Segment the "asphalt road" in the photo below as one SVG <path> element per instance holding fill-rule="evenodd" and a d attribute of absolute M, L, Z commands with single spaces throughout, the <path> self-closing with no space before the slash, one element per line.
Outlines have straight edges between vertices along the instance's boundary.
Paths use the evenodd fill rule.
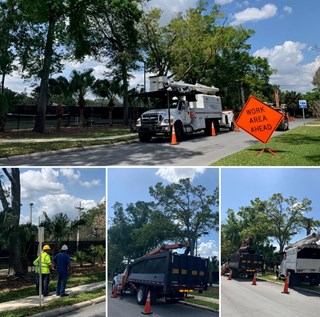
<path fill-rule="evenodd" d="M 106 315 L 106 302 L 104 301 L 99 303 L 85 307 L 81 309 L 77 310 L 74 311 L 69 313 L 63 314 L 63 316 L 70 317 L 105 317 Z"/>
<path fill-rule="evenodd" d="M 229 280 L 225 277 L 222 277 L 221 296 L 221 317 L 258 317 L 256 316 L 263 317 L 299 317 L 303 316 L 314 317 L 319 317 L 320 298 L 318 294 L 305 293 L 289 288 L 290 294 L 283 294 L 283 285 L 258 280 L 256 286 L 252 285 L 252 280 L 242 278 Z"/>
<path fill-rule="evenodd" d="M 155 138 L 149 143 L 141 143 L 137 141 L 119 144 L 88 147 L 80 149 L 74 149 L 50 152 L 46 152 L 0 159 L 0 165 L 5 166 L 115 166 L 113 165 L 123 166 L 206 166 L 228 155 L 232 154 L 252 145 L 258 141 L 246 132 L 240 130 L 240 132 L 234 132 L 224 131 L 213 137 L 207 137 L 201 134 L 190 136 L 182 142 L 176 145 L 171 145 L 168 139 Z M 304 120 L 300 119 L 289 123 L 291 129 L 297 126 L 304 124 Z M 276 131 L 274 135 L 287 132 L 278 132 Z"/>
<path fill-rule="evenodd" d="M 158 300 L 156 304 L 151 306 L 152 316 L 155 317 L 205 317 L 218 317 L 220 313 L 217 313 L 210 311 L 181 304 L 179 303 L 173 304 L 165 303 L 164 301 Z M 116 298 L 111 298 L 109 293 L 108 304 L 107 302 L 108 312 L 108 316 L 125 317 L 133 317 L 144 316 L 140 313 L 144 311 L 144 305 L 138 305 L 135 300 L 135 297 L 131 295 L 125 295 L 122 299 Z"/>

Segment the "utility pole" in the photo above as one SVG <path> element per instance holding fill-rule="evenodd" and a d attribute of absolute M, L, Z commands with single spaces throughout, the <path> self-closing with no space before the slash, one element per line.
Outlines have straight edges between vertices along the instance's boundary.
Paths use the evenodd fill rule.
<path fill-rule="evenodd" d="M 80 233 L 79 227 L 78 225 L 77 231 L 76 246 L 76 251 L 79 251 L 79 247 Z M 79 207 L 76 207 L 77 211 L 78 210 L 77 220 L 79 221 L 80 219 L 81 213 L 84 209 L 85 208 L 81 207 L 81 201 L 80 200 Z"/>
<path fill-rule="evenodd" d="M 30 208 L 30 223 L 32 226 L 32 208 L 34 204 L 32 203 L 29 204 Z"/>

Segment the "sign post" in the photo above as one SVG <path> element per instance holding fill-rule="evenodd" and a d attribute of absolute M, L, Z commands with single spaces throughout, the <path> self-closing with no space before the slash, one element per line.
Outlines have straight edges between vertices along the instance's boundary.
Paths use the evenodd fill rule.
<path fill-rule="evenodd" d="M 43 305 L 42 304 L 42 246 L 44 239 L 44 227 L 40 227 L 39 225 L 38 230 L 39 253 L 39 270 L 38 274 L 39 278 L 39 306 Z"/>
<path fill-rule="evenodd" d="M 258 154 L 268 151 L 273 155 L 279 158 L 279 156 L 274 153 L 275 152 L 266 146 L 271 136 L 279 124 L 283 117 L 283 115 L 279 112 L 270 107 L 261 101 L 252 96 L 250 96 L 248 100 L 244 106 L 236 122 L 237 125 L 251 135 L 260 141 L 265 144 L 265 148 L 261 150 Z"/>
<path fill-rule="evenodd" d="M 302 109 L 303 115 L 304 127 L 305 125 L 305 114 L 304 109 L 308 108 L 307 107 L 307 101 L 305 100 L 299 100 L 299 108 Z"/>

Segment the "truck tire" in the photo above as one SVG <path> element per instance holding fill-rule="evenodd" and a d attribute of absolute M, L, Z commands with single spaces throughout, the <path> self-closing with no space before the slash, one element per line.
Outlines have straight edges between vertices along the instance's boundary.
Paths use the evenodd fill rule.
<path fill-rule="evenodd" d="M 140 286 L 137 292 L 136 296 L 136 300 L 139 305 L 144 305 L 146 303 L 147 295 L 147 291 L 145 286 Z"/>
<path fill-rule="evenodd" d="M 176 137 L 177 142 L 181 142 L 183 138 L 184 134 L 183 127 L 181 123 L 182 122 L 176 122 L 174 125 L 174 126 Z"/>
<path fill-rule="evenodd" d="M 219 121 L 220 120 L 216 119 L 215 118 L 214 123 L 215 132 L 218 133 L 220 132 L 220 128 Z"/>
<path fill-rule="evenodd" d="M 205 121 L 205 127 L 204 131 L 206 136 L 211 136 L 212 134 L 212 124 L 211 120 L 207 119 Z"/>
<path fill-rule="evenodd" d="M 289 282 L 289 287 L 296 286 L 300 285 L 300 275 L 295 273 L 296 272 L 290 271 Z"/>
<path fill-rule="evenodd" d="M 310 285 L 313 286 L 318 286 L 320 283 L 320 274 L 317 274 L 313 276 L 310 281 Z"/>
<path fill-rule="evenodd" d="M 239 271 L 237 269 L 233 269 L 231 270 L 233 279 L 235 276 L 235 278 L 239 277 Z"/>
<path fill-rule="evenodd" d="M 152 137 L 153 136 L 149 133 L 139 133 L 139 140 L 142 142 L 150 142 Z"/>

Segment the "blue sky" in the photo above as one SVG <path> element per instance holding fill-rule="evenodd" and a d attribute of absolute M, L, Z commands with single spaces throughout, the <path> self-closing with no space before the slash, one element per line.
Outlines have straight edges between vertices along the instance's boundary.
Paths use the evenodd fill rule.
<path fill-rule="evenodd" d="M 307 217 L 311 217 L 320 221 L 320 168 L 222 168 L 221 175 L 221 211 L 222 223 L 225 221 L 227 208 L 236 211 L 243 206 L 251 206 L 250 201 L 259 198 L 262 200 L 268 200 L 273 194 L 280 193 L 286 198 L 292 196 L 297 198 L 298 202 L 305 198 L 312 200 L 312 211 L 305 214 Z M 291 242 L 293 242 L 305 236 L 305 230 L 294 236 Z"/>
<path fill-rule="evenodd" d="M 312 90 L 313 86 L 311 82 L 316 70 L 320 67 L 320 47 L 318 31 L 320 23 L 318 14 L 320 11 L 320 1 L 311 0 L 214 0 L 210 3 L 217 3 L 221 5 L 221 10 L 227 14 L 227 24 L 237 25 L 241 24 L 246 28 L 255 30 L 255 34 L 250 38 L 249 43 L 252 45 L 251 52 L 254 56 L 259 56 L 268 58 L 270 65 L 277 70 L 276 74 L 272 76 L 271 83 L 279 85 L 282 90 L 293 90 L 303 92 Z"/>
<path fill-rule="evenodd" d="M 226 25 L 234 25 L 241 24 L 246 28 L 255 29 L 255 35 L 250 38 L 249 42 L 252 46 L 251 53 L 255 56 L 260 56 L 268 58 L 271 67 L 277 69 L 277 73 L 271 77 L 271 83 L 279 85 L 282 90 L 304 92 L 312 90 L 313 86 L 311 82 L 316 71 L 320 66 L 320 46 L 318 34 L 320 21 L 318 15 L 320 11 L 320 1 L 316 0 L 208 0 L 209 5 L 216 3 L 221 5 L 221 11 L 225 13 L 227 17 Z M 161 8 L 163 12 L 161 23 L 167 23 L 180 12 L 184 12 L 188 8 L 196 6 L 198 0 L 151 0 L 147 6 Z M 92 67 L 96 78 L 101 78 L 106 70 L 104 63 L 99 63 L 86 58 L 83 63 L 66 62 L 63 74 L 67 79 L 74 68 L 79 71 Z M 6 76 L 6 86 L 11 89 L 20 92 L 24 91 L 31 92 L 30 82 L 23 82 L 17 72 L 11 76 Z M 135 72 L 135 77 L 130 80 L 131 88 L 143 83 L 143 71 Z M 223 23 L 223 19 L 217 23 Z"/>
<path fill-rule="evenodd" d="M 76 207 L 79 207 L 80 201 L 84 212 L 89 209 L 94 207 L 100 202 L 105 200 L 106 184 L 106 170 L 103 168 L 20 168 L 21 195 L 21 213 L 20 224 L 30 222 L 30 203 L 33 203 L 32 210 L 32 223 L 37 224 L 43 219 L 43 210 L 47 213 L 49 217 L 61 212 L 67 214 L 72 221 L 77 217 L 77 211 Z M 7 187 L 10 182 L 6 182 Z"/>
<path fill-rule="evenodd" d="M 153 198 L 149 195 L 149 186 L 155 186 L 159 181 L 166 185 L 173 182 L 177 182 L 182 178 L 190 178 L 193 185 L 202 185 L 211 193 L 215 188 L 219 186 L 219 170 L 216 168 L 108 168 L 108 183 L 107 187 L 108 213 L 108 218 L 113 217 L 113 211 L 112 206 L 117 202 L 121 202 L 125 208 L 130 203 L 134 203 L 140 200 L 143 201 L 152 201 Z M 218 255 L 219 247 L 219 232 L 209 232 L 211 233 L 200 238 L 198 242 L 198 253 L 203 257 L 215 255 Z"/>

